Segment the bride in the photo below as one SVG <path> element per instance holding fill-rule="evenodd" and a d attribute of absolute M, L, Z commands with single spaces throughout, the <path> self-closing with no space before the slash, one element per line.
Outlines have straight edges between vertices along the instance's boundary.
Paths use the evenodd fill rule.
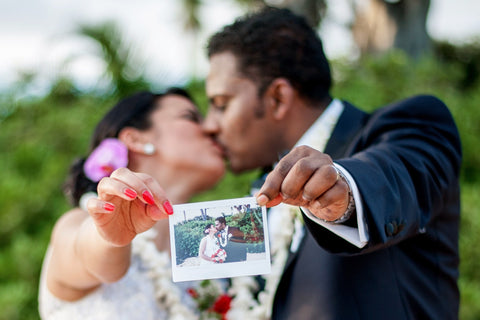
<path fill-rule="evenodd" d="M 223 262 L 225 257 L 219 254 L 221 249 L 223 254 L 224 250 L 220 248 L 219 242 L 215 235 L 217 232 L 217 230 L 213 224 L 208 224 L 203 232 L 207 235 L 201 239 L 199 250 L 199 256 L 201 259 L 201 264 L 212 264 L 216 262 Z"/>
<path fill-rule="evenodd" d="M 66 190 L 73 202 L 74 208 L 62 215 L 55 225 L 43 265 L 39 291 L 39 309 L 42 319 L 187 319 L 198 318 L 199 313 L 190 295 L 192 283 L 174 284 L 171 280 L 170 268 L 168 215 L 173 213 L 172 204 L 187 202 L 193 195 L 213 187 L 223 176 L 225 169 L 222 151 L 212 139 L 203 133 L 200 124 L 202 120 L 198 110 L 186 92 L 180 89 L 170 89 L 163 94 L 139 93 L 122 100 L 109 111 L 98 124 L 92 137 L 92 147 L 87 158 L 77 162 L 72 167 Z"/>

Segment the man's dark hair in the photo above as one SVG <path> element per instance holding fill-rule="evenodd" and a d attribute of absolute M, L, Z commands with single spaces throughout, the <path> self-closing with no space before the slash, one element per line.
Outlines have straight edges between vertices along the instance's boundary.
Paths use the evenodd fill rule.
<path fill-rule="evenodd" d="M 214 220 L 216 221 L 219 221 L 219 223 L 226 225 L 226 219 L 222 216 L 218 217 Z"/>
<path fill-rule="evenodd" d="M 239 18 L 232 24 L 225 27 L 210 38 L 207 47 L 207 54 L 209 58 L 218 53 L 231 52 L 237 59 L 237 70 L 243 75 L 255 82 L 259 88 L 258 95 L 262 96 L 270 83 L 276 78 L 282 77 L 287 79 L 303 98 L 314 104 L 324 101 L 329 95 L 332 80 L 329 63 L 324 53 L 321 39 L 303 17 L 293 14 L 290 10 L 268 7 L 258 12 L 251 13 Z"/>

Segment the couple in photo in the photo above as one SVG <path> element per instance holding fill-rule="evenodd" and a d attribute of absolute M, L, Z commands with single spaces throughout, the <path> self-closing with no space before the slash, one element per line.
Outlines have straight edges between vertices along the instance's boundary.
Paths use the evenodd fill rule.
<path fill-rule="evenodd" d="M 207 225 L 204 231 L 207 235 L 201 240 L 199 250 L 199 256 L 201 259 L 201 264 L 231 262 L 246 261 L 246 252 L 244 234 L 239 228 L 228 226 L 224 217 L 218 217 L 215 221 L 215 225 L 211 224 Z"/>
<path fill-rule="evenodd" d="M 41 319 L 197 319 L 211 317 L 192 305 L 187 291 L 171 280 L 170 234 L 167 216 L 173 214 L 172 204 L 186 203 L 194 196 L 215 186 L 225 174 L 225 162 L 234 174 L 264 168 L 256 199 L 258 206 L 268 206 L 272 263 L 278 271 L 261 278 L 253 276 L 247 290 L 233 277 L 229 292 L 236 292 L 221 315 L 223 319 L 280 319 L 458 319 L 459 295 L 457 282 L 459 261 L 458 238 L 460 215 L 459 174 L 462 156 L 460 137 L 450 112 L 442 101 L 430 95 L 419 95 L 387 105 L 369 113 L 331 94 L 332 76 L 318 33 L 301 17 L 285 9 L 267 8 L 240 18 L 216 33 L 208 41 L 207 54 L 210 65 L 205 87 L 210 106 L 204 120 L 189 93 L 176 89 L 161 94 L 139 93 L 121 101 L 101 120 L 94 133 L 88 154 L 73 165 L 66 189 L 74 207 L 63 215 L 54 226 L 40 281 L 39 306 Z M 226 254 L 225 262 L 245 260 L 243 237 L 220 216 L 208 230 Z"/>

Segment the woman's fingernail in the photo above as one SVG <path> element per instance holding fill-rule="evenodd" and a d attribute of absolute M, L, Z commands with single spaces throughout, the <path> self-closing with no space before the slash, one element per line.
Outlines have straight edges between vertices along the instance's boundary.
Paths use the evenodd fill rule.
<path fill-rule="evenodd" d="M 149 191 L 148 192 L 147 190 L 142 193 L 143 198 L 148 204 L 155 205 L 155 203 L 154 199 L 152 195 Z"/>
<path fill-rule="evenodd" d="M 104 209 L 111 212 L 112 211 L 114 211 L 115 207 L 113 204 L 109 203 L 105 203 L 104 205 Z"/>
<path fill-rule="evenodd" d="M 174 213 L 173 208 L 169 201 L 168 200 L 164 202 L 163 205 L 164 210 L 166 211 L 168 215 L 172 215 Z"/>
<path fill-rule="evenodd" d="M 124 194 L 128 197 L 132 199 L 136 198 L 137 194 L 134 190 L 127 188 L 124 190 Z"/>

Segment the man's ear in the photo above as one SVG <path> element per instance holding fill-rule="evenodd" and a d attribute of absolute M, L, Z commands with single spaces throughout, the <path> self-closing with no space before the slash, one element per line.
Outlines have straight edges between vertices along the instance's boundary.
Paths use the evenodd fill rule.
<path fill-rule="evenodd" d="M 145 139 L 142 134 L 139 130 L 131 127 L 125 127 L 119 132 L 118 139 L 124 143 L 127 146 L 128 150 L 139 153 L 143 153 L 143 148 L 146 142 Z"/>
<path fill-rule="evenodd" d="M 271 82 L 264 95 L 267 108 L 271 111 L 272 116 L 277 120 L 281 120 L 285 118 L 292 107 L 292 103 L 294 100 L 295 90 L 287 79 L 283 78 L 276 78 Z"/>

